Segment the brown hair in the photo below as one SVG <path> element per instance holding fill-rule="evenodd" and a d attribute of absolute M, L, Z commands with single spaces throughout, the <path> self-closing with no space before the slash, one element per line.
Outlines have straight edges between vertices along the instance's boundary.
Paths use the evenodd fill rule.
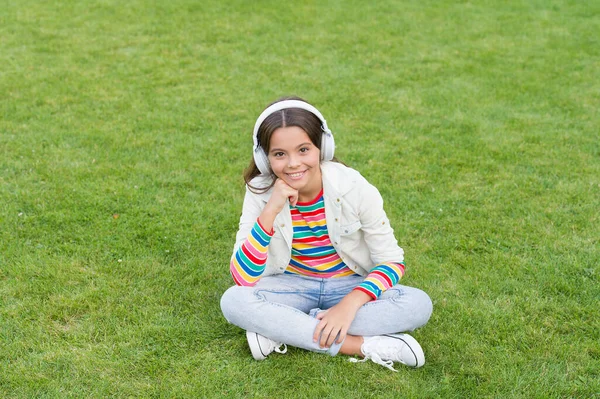
<path fill-rule="evenodd" d="M 322 122 L 318 117 L 309 111 L 298 108 L 288 108 L 274 112 L 266 118 L 260 126 L 257 133 L 258 143 L 267 155 L 269 153 L 271 136 L 279 128 L 284 127 L 297 126 L 304 130 L 307 134 L 313 145 L 321 150 L 322 133 Z M 271 184 L 265 187 L 256 187 L 249 184 L 253 178 L 261 174 L 253 158 L 244 172 L 244 181 L 251 191 L 257 193 L 263 193 L 269 190 L 274 184 L 276 179 L 273 178 Z M 295 100 L 308 102 L 297 96 L 282 97 L 269 105 L 270 106 L 280 101 L 291 100 Z M 333 161 L 339 162 L 334 157 Z M 273 171 L 270 176 L 274 177 Z"/>

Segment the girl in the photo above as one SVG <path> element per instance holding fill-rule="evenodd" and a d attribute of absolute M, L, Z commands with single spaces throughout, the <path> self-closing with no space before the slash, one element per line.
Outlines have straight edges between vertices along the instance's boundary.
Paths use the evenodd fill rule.
<path fill-rule="evenodd" d="M 394 370 L 393 361 L 420 368 L 424 363 L 424 354 L 418 342 L 410 335 L 397 333 L 414 330 L 427 322 L 432 311 L 432 302 L 424 291 L 397 284 L 405 271 L 403 251 L 398 245 L 383 208 L 383 201 L 377 189 L 371 185 L 356 171 L 336 161 L 334 157 L 334 140 L 325 120 L 317 109 L 296 96 L 278 100 L 263 111 L 256 122 L 253 135 L 254 147 L 253 159 L 244 176 L 247 188 L 229 271 L 236 285 L 226 290 L 220 302 L 225 319 L 245 330 L 252 355 L 257 360 L 264 360 L 271 352 L 285 353 L 288 345 L 334 356 L 339 353 L 359 356 Z"/>

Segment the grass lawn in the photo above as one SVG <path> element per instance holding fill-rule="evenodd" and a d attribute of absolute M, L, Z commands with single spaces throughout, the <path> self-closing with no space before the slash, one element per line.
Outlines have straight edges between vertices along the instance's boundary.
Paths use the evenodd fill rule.
<path fill-rule="evenodd" d="M 252 1 L 0 1 L 0 398 L 181 398 L 243 397 L 264 398 L 591 398 L 600 396 L 600 7 L 595 1 L 312 1 L 302 2 Z M 407 273 L 402 282 L 424 289 L 434 300 L 434 313 L 428 325 L 414 332 L 426 352 L 426 367 L 392 372 L 373 363 L 351 364 L 343 355 L 333 358 L 295 349 L 258 363 L 251 358 L 242 330 L 226 323 L 219 310 L 219 297 L 232 283 L 227 269 L 243 199 L 242 170 L 250 161 L 253 123 L 263 107 L 281 95 L 300 94 L 320 108 L 336 136 L 337 155 L 380 188 L 397 237 L 406 254 Z"/>

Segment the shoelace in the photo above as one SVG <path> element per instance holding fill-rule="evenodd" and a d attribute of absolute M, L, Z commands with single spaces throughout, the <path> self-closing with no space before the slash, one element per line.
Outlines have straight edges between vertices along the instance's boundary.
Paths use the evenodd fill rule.
<path fill-rule="evenodd" d="M 276 343 L 277 346 L 274 347 L 274 351 L 281 354 L 285 354 L 287 351 L 287 345 L 285 344 L 280 343 Z M 280 348 L 284 347 L 283 348 L 283 349 Z"/>
<path fill-rule="evenodd" d="M 391 370 L 392 371 L 396 372 L 398 371 L 393 368 L 393 362 L 394 361 L 390 360 L 385 361 L 379 357 L 380 356 L 374 353 L 366 356 L 361 360 L 354 358 L 349 358 L 349 361 L 354 363 L 363 362 L 367 362 L 365 361 L 370 360 L 375 363 L 385 367 Z"/>

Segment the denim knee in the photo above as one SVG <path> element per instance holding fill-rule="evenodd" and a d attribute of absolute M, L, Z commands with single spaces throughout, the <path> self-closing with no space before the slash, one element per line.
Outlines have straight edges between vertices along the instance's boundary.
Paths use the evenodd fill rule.
<path fill-rule="evenodd" d="M 413 294 L 415 297 L 415 302 L 417 305 L 418 312 L 418 316 L 420 316 L 420 320 L 418 320 L 421 326 L 426 324 L 431 316 L 433 309 L 433 304 L 431 299 L 428 294 L 421 290 L 417 289 Z"/>
<path fill-rule="evenodd" d="M 224 292 L 221 298 L 220 303 L 221 310 L 223 314 L 227 321 L 234 324 L 241 307 L 240 299 L 243 295 L 243 287 L 236 286 L 232 286 Z"/>

